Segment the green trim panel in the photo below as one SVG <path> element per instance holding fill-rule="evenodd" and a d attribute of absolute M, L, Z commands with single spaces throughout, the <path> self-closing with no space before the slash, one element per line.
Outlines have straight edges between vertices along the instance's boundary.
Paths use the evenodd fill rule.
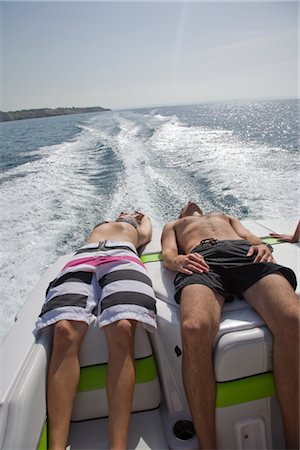
<path fill-rule="evenodd" d="M 276 395 L 276 389 L 274 383 L 273 374 L 272 372 L 268 372 L 262 374 L 227 382 L 217 383 L 216 407 L 221 408 L 269 397 Z"/>
<path fill-rule="evenodd" d="M 232 381 L 222 382 L 217 383 L 216 408 L 222 408 L 270 397 L 275 396 L 276 392 L 272 371 L 266 373 Z M 80 380 L 78 388 L 78 392 L 82 392 L 105 388 L 106 382 L 107 364 L 81 368 L 80 373 Z M 155 362 L 153 355 L 152 356 L 135 361 L 136 369 L 136 383 L 142 383 L 149 382 L 157 378 L 157 374 Z M 40 441 L 37 450 L 47 450 L 47 421 L 45 421 Z"/>
<path fill-rule="evenodd" d="M 141 255 L 142 256 L 140 258 L 143 263 L 155 262 L 164 260 L 163 259 L 162 252 L 158 252 L 156 253 L 152 253 Z"/>
<path fill-rule="evenodd" d="M 77 392 L 82 392 L 100 389 L 104 389 L 106 386 L 107 364 L 102 364 L 93 366 L 83 367 L 80 370 L 80 379 L 78 387 Z M 138 384 L 149 382 L 157 378 L 156 363 L 153 355 L 146 358 L 135 360 L 136 378 L 135 382 Z"/>
<path fill-rule="evenodd" d="M 271 245 L 283 243 L 284 242 L 276 238 L 268 236 L 263 236 L 265 237 L 261 237 L 261 239 L 263 242 L 271 244 Z"/>
<path fill-rule="evenodd" d="M 47 440 L 48 440 L 47 419 L 44 424 L 43 430 L 42 433 L 37 450 L 46 450 L 48 449 L 48 445 Z"/>

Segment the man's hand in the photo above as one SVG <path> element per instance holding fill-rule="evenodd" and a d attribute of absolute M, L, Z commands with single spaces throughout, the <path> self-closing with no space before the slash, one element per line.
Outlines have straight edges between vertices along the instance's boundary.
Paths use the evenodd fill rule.
<path fill-rule="evenodd" d="M 199 273 L 206 273 L 209 271 L 209 267 L 207 263 L 205 261 L 203 257 L 203 256 L 198 253 L 190 253 L 186 255 L 179 255 L 175 258 L 174 262 L 176 266 L 176 270 L 180 272 L 188 275 L 192 275 L 194 272 Z"/>
<path fill-rule="evenodd" d="M 144 214 L 138 211 L 134 211 L 134 213 L 132 215 L 135 220 L 140 224 L 140 223 L 145 216 Z"/>
<path fill-rule="evenodd" d="M 268 246 L 263 243 L 259 244 L 256 244 L 251 246 L 248 251 L 247 256 L 251 256 L 256 254 L 256 256 L 253 262 L 255 263 L 258 262 L 275 262 L 273 258 L 272 253 Z"/>

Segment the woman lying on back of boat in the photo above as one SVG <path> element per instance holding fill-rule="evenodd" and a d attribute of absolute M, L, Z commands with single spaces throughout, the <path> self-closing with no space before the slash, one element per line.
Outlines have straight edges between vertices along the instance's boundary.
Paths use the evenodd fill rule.
<path fill-rule="evenodd" d="M 110 449 L 121 450 L 126 448 L 135 380 L 134 357 L 134 337 L 137 324 L 141 323 L 149 332 L 156 330 L 156 312 L 155 297 L 148 274 L 137 253 L 139 248 L 150 241 L 152 236 L 152 226 L 149 218 L 139 212 L 120 214 L 115 221 L 98 224 L 92 231 L 85 244 L 64 267 L 56 279 L 49 284 L 43 309 L 36 324 L 35 333 L 48 326 L 53 326 L 53 345 L 48 374 L 47 391 L 47 403 L 51 450 L 65 449 L 67 444 L 72 409 L 80 374 L 79 357 L 79 349 L 89 326 L 96 322 L 104 330 L 107 341 L 109 358 L 108 365 L 107 390 L 109 417 L 109 441 Z"/>

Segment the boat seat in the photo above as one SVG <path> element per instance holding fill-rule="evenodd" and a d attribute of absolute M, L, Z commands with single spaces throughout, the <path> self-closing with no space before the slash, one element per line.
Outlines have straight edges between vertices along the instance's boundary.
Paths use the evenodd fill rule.
<path fill-rule="evenodd" d="M 272 336 L 261 317 L 257 314 L 247 302 L 240 298 L 236 298 L 233 302 L 225 303 L 221 317 L 220 327 L 215 340 L 214 367 L 217 381 L 222 382 L 272 371 Z M 169 329 L 174 329 L 174 339 L 177 334 L 177 346 L 181 346 L 180 336 L 178 331 L 180 327 L 179 307 L 174 299 L 174 283 L 175 273 L 165 268 L 162 260 L 157 260 L 146 265 L 153 283 L 156 297 L 164 301 L 163 311 L 158 311 L 159 320 L 163 317 L 170 316 Z M 299 280 L 299 246 L 286 243 L 280 243 L 274 247 L 274 258 L 280 263 L 293 269 Z M 144 253 L 157 254 L 161 253 L 161 245 L 156 233 L 154 238 L 146 247 Z M 247 220 L 245 224 L 250 230 L 262 236 L 269 232 L 259 223 Z M 299 293 L 300 285 L 295 292 Z"/>
<path fill-rule="evenodd" d="M 273 337 L 261 318 L 244 299 L 236 298 L 233 302 L 224 304 L 219 330 L 215 339 L 214 352 L 214 368 L 216 379 L 216 428 L 218 448 L 250 449 L 284 448 L 283 427 L 273 377 L 272 357 Z M 152 280 L 157 299 L 162 300 L 157 303 L 158 311 L 158 333 L 152 337 L 167 411 L 163 416 L 166 431 L 171 448 L 176 448 L 178 440 L 174 439 L 173 429 L 176 421 L 189 421 L 191 418 L 181 377 L 182 347 L 180 332 L 180 309 L 174 298 L 174 281 L 175 273 L 166 269 L 159 255 L 161 251 L 159 239 L 154 239 L 146 248 L 144 253 L 156 254 L 158 258 L 152 257 L 146 265 Z M 280 263 L 293 269 L 299 279 L 299 246 L 285 243 L 274 245 L 274 257 Z M 272 229 L 267 229 L 258 222 L 248 221 L 246 227 L 256 234 L 262 236 L 267 236 Z M 197 445 L 193 438 L 189 443 Z"/>
<path fill-rule="evenodd" d="M 80 354 L 80 380 L 74 404 L 72 415 L 72 421 L 80 421 L 90 419 L 94 419 L 108 416 L 108 409 L 106 393 L 106 377 L 108 357 L 105 337 L 104 332 L 95 326 L 89 328 L 81 347 Z M 147 331 L 141 326 L 137 326 L 135 340 L 135 356 L 136 378 L 132 410 L 133 412 L 151 410 L 158 407 L 160 403 L 160 388 L 153 351 L 149 340 Z"/>
<path fill-rule="evenodd" d="M 284 448 L 282 423 L 272 376 L 272 336 L 263 321 L 244 300 L 236 299 L 224 307 L 219 331 L 216 337 L 214 355 L 214 364 L 217 381 L 216 424 L 218 449 L 250 449 Z M 175 436 L 175 424 L 191 421 L 181 377 L 182 349 L 180 331 L 179 307 L 174 300 L 173 273 L 167 270 L 159 258 L 148 258 L 155 261 L 146 263 L 157 296 L 158 333 L 149 334 L 141 327 L 137 327 L 135 340 L 136 380 L 129 444 L 129 448 L 187 450 L 197 447 L 196 436 L 190 436 L 186 438 Z M 59 272 L 70 256 L 65 255 L 49 268 L 18 315 L 16 325 L 1 347 L 0 358 L 5 365 L 0 385 L 0 449 L 33 449 L 46 450 L 47 427 L 44 423 L 46 416 L 46 379 L 51 343 L 51 330 L 43 330 L 36 344 L 32 334 L 34 323 L 39 312 L 48 283 Z M 70 433 L 71 448 L 107 448 L 107 417 L 108 413 L 105 391 L 105 379 L 107 367 L 107 353 L 105 336 L 98 328 L 90 327 L 83 342 L 80 355 L 81 375 L 73 412 Z M 275 245 L 274 257 L 277 261 L 293 269 L 299 280 L 299 244 L 284 244 Z M 156 232 L 153 240 L 144 250 L 144 254 L 160 252 L 160 233 Z M 260 236 L 267 235 L 271 228 L 263 228 L 266 224 L 250 223 L 245 226 Z"/>

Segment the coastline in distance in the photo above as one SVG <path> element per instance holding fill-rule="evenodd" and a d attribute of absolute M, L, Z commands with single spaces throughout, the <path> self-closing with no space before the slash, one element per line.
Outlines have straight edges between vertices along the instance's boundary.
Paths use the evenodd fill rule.
<path fill-rule="evenodd" d="M 43 108 L 31 109 L 25 110 L 25 109 L 14 111 L 10 111 L 6 112 L 0 111 L 0 122 L 25 119 L 46 117 L 63 115 L 87 113 L 98 112 L 110 111 L 110 109 L 101 107 L 61 107 L 57 108 Z"/>

